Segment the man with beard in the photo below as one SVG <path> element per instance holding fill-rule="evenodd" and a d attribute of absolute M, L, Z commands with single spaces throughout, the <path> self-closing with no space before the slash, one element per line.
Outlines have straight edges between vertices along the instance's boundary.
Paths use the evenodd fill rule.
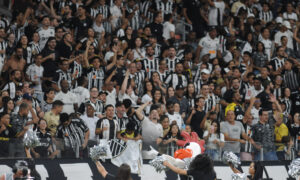
<path fill-rule="evenodd" d="M 24 58 L 23 57 L 23 50 L 22 46 L 17 46 L 16 49 L 15 54 L 12 56 L 11 57 L 4 65 L 2 72 L 7 72 L 9 73 L 13 71 L 14 70 L 18 70 L 22 72 L 23 72 L 24 68 L 26 64 L 26 62 Z"/>
<path fill-rule="evenodd" d="M 169 73 L 170 73 L 174 72 L 176 68 L 176 64 L 180 62 L 181 62 L 181 58 L 180 60 L 177 56 L 176 58 L 176 51 L 175 47 L 171 46 L 170 46 L 168 50 L 168 57 L 166 58 L 167 66 Z"/>
<path fill-rule="evenodd" d="M 240 83 L 240 79 L 238 78 L 233 78 L 231 81 L 231 89 L 229 89 L 224 93 L 223 98 L 220 102 L 222 105 L 222 106 L 226 107 L 229 103 L 232 103 L 232 96 L 234 92 L 239 92 L 241 93 Z"/>
<path fill-rule="evenodd" d="M 3 90 L 7 90 L 9 92 L 9 96 L 13 99 L 16 97 L 16 93 L 17 89 L 21 88 L 23 84 L 22 81 L 22 75 L 20 70 L 13 70 L 11 73 L 11 78 L 12 80 L 5 85 L 3 89 Z"/>
<path fill-rule="evenodd" d="M 169 75 L 167 78 L 165 83 L 168 85 L 173 87 L 174 89 L 179 85 L 183 86 L 183 88 L 186 88 L 187 86 L 188 81 L 186 77 L 186 76 L 183 75 L 183 64 L 179 62 L 177 62 L 175 68 L 175 72 Z"/>
<path fill-rule="evenodd" d="M 225 110 L 225 117 L 227 113 L 230 109 L 231 110 L 235 113 L 236 120 L 242 122 L 243 118 L 244 118 L 244 114 L 243 105 L 241 104 L 242 100 L 242 99 L 239 92 L 234 92 L 232 99 L 233 102 L 227 105 L 226 109 Z"/>
<path fill-rule="evenodd" d="M 152 46 L 147 46 L 146 49 L 146 57 L 142 60 L 144 69 L 147 74 L 148 79 L 152 78 L 151 77 L 151 74 L 154 72 L 158 71 L 159 67 L 159 60 L 158 58 L 154 56 L 154 50 Z"/>

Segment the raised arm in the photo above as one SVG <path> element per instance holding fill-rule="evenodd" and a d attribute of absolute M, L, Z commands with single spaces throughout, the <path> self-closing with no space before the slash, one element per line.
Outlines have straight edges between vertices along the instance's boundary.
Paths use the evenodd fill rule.
<path fill-rule="evenodd" d="M 125 76 L 125 77 L 122 84 L 121 89 L 121 94 L 124 95 L 128 84 L 129 74 L 130 74 L 129 70 L 127 70 Z"/>
<path fill-rule="evenodd" d="M 151 103 L 150 101 L 148 102 L 147 102 L 142 105 L 135 111 L 137 116 L 140 121 L 142 121 L 144 118 L 144 116 L 142 112 L 145 108 L 145 107 Z"/>

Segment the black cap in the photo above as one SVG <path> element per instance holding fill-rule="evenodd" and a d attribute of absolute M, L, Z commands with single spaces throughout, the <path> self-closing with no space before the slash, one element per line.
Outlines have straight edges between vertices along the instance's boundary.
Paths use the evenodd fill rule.
<path fill-rule="evenodd" d="M 100 95 L 104 94 L 107 95 L 109 94 L 105 91 L 100 91 L 99 94 Z"/>
<path fill-rule="evenodd" d="M 184 89 L 183 85 L 179 84 L 176 86 L 176 90 L 183 89 Z"/>

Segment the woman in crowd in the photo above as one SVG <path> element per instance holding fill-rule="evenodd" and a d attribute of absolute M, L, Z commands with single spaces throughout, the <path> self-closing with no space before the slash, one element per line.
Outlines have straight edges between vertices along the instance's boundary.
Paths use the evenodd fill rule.
<path fill-rule="evenodd" d="M 177 145 L 177 141 L 182 139 L 182 137 L 181 137 L 179 128 L 177 124 L 171 124 L 170 129 L 168 133 L 163 139 L 163 144 L 168 146 L 167 147 L 166 154 L 173 156 L 175 152 L 175 151 L 179 149 L 179 146 Z"/>
<path fill-rule="evenodd" d="M 4 112 L 11 115 L 14 111 L 15 105 L 12 99 L 8 96 L 7 96 L 3 98 L 2 101 L 3 107 L 0 111 L 3 112 Z"/>
<path fill-rule="evenodd" d="M 214 160 L 220 160 L 220 156 L 221 148 L 224 146 L 225 142 L 223 133 L 220 132 L 220 125 L 218 121 L 216 120 L 211 122 L 210 130 L 206 130 L 204 133 L 203 138 L 205 139 L 206 143 L 206 150 L 205 152 Z"/>
<path fill-rule="evenodd" d="M 52 104 L 54 100 L 55 94 L 55 90 L 52 88 L 48 89 L 45 93 L 44 97 L 44 101 L 42 103 L 41 108 L 43 112 L 47 112 L 51 110 L 52 108 Z"/>

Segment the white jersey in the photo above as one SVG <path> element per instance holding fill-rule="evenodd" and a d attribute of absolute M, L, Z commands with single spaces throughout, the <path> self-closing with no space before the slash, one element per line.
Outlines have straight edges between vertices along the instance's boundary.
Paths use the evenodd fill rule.
<path fill-rule="evenodd" d="M 52 27 L 48 27 L 48 29 L 43 29 L 42 27 L 37 30 L 37 31 L 39 35 L 40 38 L 39 45 L 42 50 L 45 46 L 49 38 L 50 37 L 54 37 L 55 35 L 55 29 Z"/>
<path fill-rule="evenodd" d="M 34 87 L 35 91 L 35 93 L 41 93 L 42 91 L 41 79 L 43 76 L 44 69 L 43 66 L 37 66 L 36 64 L 32 64 L 27 68 L 26 73 L 29 77 L 31 81 L 38 82 Z"/>

